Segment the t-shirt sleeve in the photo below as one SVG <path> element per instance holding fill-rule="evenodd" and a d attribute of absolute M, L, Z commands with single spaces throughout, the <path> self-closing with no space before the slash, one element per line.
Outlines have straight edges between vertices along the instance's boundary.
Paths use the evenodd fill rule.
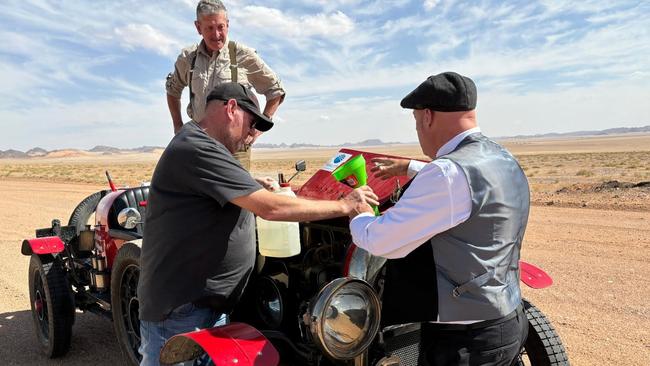
<path fill-rule="evenodd" d="M 219 146 L 202 144 L 202 148 L 198 149 L 194 155 L 192 167 L 193 172 L 196 179 L 192 179 L 190 183 L 191 189 L 203 195 L 208 196 L 216 200 L 222 206 L 235 198 L 247 195 L 259 190 L 263 189 L 228 151 L 223 146 Z"/>

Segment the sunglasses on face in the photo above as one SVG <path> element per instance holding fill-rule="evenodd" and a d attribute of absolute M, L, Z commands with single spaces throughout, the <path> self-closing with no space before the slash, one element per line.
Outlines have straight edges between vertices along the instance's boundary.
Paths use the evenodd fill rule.
<path fill-rule="evenodd" d="M 251 130 L 254 129 L 255 129 L 257 122 L 254 115 L 245 109 L 238 105 L 236 106 L 246 113 L 246 115 L 252 116 L 253 117 L 251 120 L 249 127 Z M 224 105 L 228 105 L 228 101 L 222 101 Z"/>

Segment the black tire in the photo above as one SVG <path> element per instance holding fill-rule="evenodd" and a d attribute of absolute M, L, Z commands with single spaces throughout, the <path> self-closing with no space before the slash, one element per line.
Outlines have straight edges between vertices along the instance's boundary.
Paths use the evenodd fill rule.
<path fill-rule="evenodd" d="M 566 351 L 559 336 L 550 322 L 542 312 L 531 303 L 524 299 L 524 309 L 529 322 L 529 330 L 527 339 L 519 359 L 517 365 L 521 366 L 525 365 L 538 366 L 570 366 Z"/>
<path fill-rule="evenodd" d="M 113 264 L 111 278 L 111 306 L 112 310 L 113 324 L 119 346 L 126 362 L 126 364 L 135 366 L 139 364 L 141 357 L 138 351 L 141 341 L 140 335 L 139 304 L 137 296 L 137 288 L 140 271 L 140 248 L 132 243 L 126 243 L 120 248 Z"/>
<path fill-rule="evenodd" d="M 50 257 L 41 257 L 32 254 L 29 267 L 29 282 L 31 309 L 39 345 L 43 353 L 51 359 L 65 355 L 70 347 L 72 331 L 72 326 L 74 322 L 75 310 L 73 294 L 65 272 L 60 261 Z"/>
<path fill-rule="evenodd" d="M 105 196 L 105 191 L 100 191 L 94 193 L 90 195 L 80 202 L 77 206 L 73 211 L 69 219 L 68 224 L 70 226 L 75 226 L 77 229 L 77 233 L 83 230 L 88 223 L 91 216 L 95 211 L 98 204 L 101 198 Z"/>

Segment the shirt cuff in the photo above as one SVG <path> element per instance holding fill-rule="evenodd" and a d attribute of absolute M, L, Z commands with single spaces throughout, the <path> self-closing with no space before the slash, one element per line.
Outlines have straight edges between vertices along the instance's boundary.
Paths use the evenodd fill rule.
<path fill-rule="evenodd" d="M 363 212 L 361 213 L 360 213 L 353 218 L 352 217 L 351 224 L 356 219 L 361 217 L 365 217 L 369 216 L 371 217 L 375 217 L 375 214 L 370 212 Z"/>
<path fill-rule="evenodd" d="M 373 213 L 365 212 L 359 214 L 352 219 L 349 224 L 352 241 L 360 248 L 368 250 L 366 243 L 367 241 L 367 237 L 366 228 L 376 217 Z"/>
<path fill-rule="evenodd" d="M 166 94 L 176 98 L 181 98 L 183 89 L 182 88 L 179 92 L 177 89 L 177 88 L 170 87 L 166 87 Z"/>
<path fill-rule="evenodd" d="M 410 178 L 414 177 L 420 170 L 424 168 L 424 166 L 428 163 L 416 160 L 411 160 L 408 167 L 407 172 L 407 176 Z"/>
<path fill-rule="evenodd" d="M 286 94 L 284 90 L 281 88 L 273 88 L 264 93 L 265 96 L 267 101 L 272 100 L 278 97 L 279 97 L 283 98 L 281 100 L 282 102 Z"/>

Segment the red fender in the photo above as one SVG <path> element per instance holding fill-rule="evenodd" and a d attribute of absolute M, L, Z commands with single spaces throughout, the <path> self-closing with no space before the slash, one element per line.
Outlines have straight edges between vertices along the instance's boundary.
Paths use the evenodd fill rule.
<path fill-rule="evenodd" d="M 227 325 L 185 333 L 174 336 L 167 341 L 160 352 L 160 363 L 165 364 L 173 364 L 195 359 L 205 352 L 209 355 L 215 365 L 223 366 L 227 365 L 240 366 L 276 366 L 279 362 L 279 354 L 270 342 L 256 329 L 248 324 L 234 322 Z"/>
<path fill-rule="evenodd" d="M 44 237 L 29 239 L 24 240 L 22 244 L 21 251 L 22 255 L 43 254 L 54 254 L 62 252 L 64 249 L 64 242 L 57 236 L 50 236 L 48 237 Z"/>
<path fill-rule="evenodd" d="M 520 277 L 522 282 L 528 286 L 532 288 L 539 289 L 545 288 L 551 286 L 553 282 L 552 278 L 545 272 L 541 269 L 533 265 L 526 262 L 519 260 L 520 270 Z"/>

